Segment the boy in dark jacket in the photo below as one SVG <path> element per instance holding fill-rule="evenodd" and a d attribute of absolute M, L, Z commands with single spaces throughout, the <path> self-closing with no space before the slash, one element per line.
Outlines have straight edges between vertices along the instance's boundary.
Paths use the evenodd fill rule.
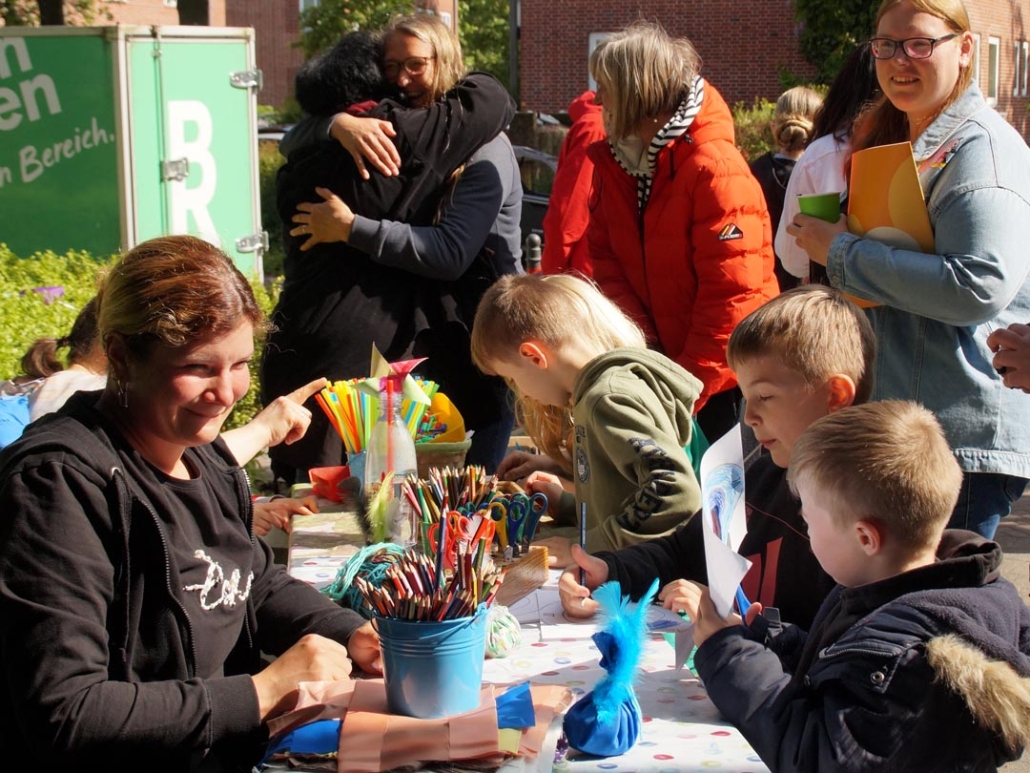
<path fill-rule="evenodd" d="M 1030 611 L 1011 584 L 999 576 L 1000 547 L 968 531 L 944 531 L 959 493 L 963 475 L 933 414 L 911 401 L 885 401 L 849 408 L 815 422 L 794 446 L 787 480 L 801 500 L 813 551 L 824 569 L 839 583 L 825 601 L 808 635 L 790 627 L 783 630 L 748 610 L 749 628 L 737 616 L 721 619 L 705 591 L 700 601 L 695 664 L 713 702 L 741 731 L 772 771 L 993 771 L 1004 762 L 1018 758 L 1030 739 Z"/>
<path fill-rule="evenodd" d="M 813 557 L 797 500 L 787 486 L 785 472 L 794 442 L 815 419 L 868 399 L 873 383 L 874 335 L 866 316 L 837 291 L 813 284 L 784 293 L 750 314 L 735 328 L 728 345 L 728 356 L 746 400 L 744 418 L 762 447 L 744 475 L 748 530 L 738 550 L 753 563 L 741 584 L 748 598 L 779 609 L 783 619 L 804 627 L 810 624 L 821 602 L 834 585 Z M 564 573 L 559 584 L 563 607 L 570 617 L 592 617 L 598 606 L 589 596 L 590 590 L 609 580 L 617 580 L 632 598 L 640 598 L 657 576 L 662 586 L 659 598 L 666 607 L 695 615 L 700 589 L 696 583 L 708 583 L 700 518 L 693 518 L 673 534 L 615 552 L 599 552 L 592 557 L 574 546 L 572 555 L 577 563 Z M 579 583 L 579 567 L 585 569 L 585 587 Z"/>

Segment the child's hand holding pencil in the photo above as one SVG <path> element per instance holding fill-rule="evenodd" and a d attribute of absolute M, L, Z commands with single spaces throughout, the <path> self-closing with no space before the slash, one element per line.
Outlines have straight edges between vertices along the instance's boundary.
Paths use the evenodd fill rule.
<path fill-rule="evenodd" d="M 590 596 L 592 590 L 598 587 L 608 580 L 609 571 L 607 563 L 602 559 L 591 556 L 578 546 L 573 546 L 571 552 L 574 562 L 565 569 L 559 581 L 558 590 L 563 609 L 570 618 L 584 619 L 592 617 L 598 609 L 598 604 Z"/>

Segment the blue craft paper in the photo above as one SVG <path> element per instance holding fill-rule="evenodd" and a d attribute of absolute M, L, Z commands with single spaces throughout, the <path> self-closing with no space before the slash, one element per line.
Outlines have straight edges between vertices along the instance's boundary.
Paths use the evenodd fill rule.
<path fill-rule="evenodd" d="M 328 754 L 338 752 L 341 720 L 337 719 L 325 719 L 303 725 L 277 739 L 272 739 L 269 749 L 265 757 L 265 762 L 275 754 L 282 752 L 291 752 L 295 754 Z"/>
<path fill-rule="evenodd" d="M 499 729 L 512 728 L 524 728 L 534 726 L 536 721 L 529 681 L 510 688 L 505 692 L 497 696 L 495 700 Z"/>

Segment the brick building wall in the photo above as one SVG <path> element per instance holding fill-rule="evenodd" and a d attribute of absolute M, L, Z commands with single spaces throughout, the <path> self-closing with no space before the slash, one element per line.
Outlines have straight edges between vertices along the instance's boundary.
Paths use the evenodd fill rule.
<path fill-rule="evenodd" d="M 814 69 L 799 56 L 792 0 L 697 0 L 691 3 L 673 0 L 521 0 L 520 69 L 521 102 L 526 109 L 543 112 L 563 112 L 573 98 L 587 88 L 590 34 L 616 31 L 638 18 L 656 19 L 672 34 L 691 38 L 703 60 L 702 73 L 720 90 L 729 103 L 753 101 L 756 97 L 775 98 L 780 90 L 779 70 L 784 69 L 798 76 L 810 75 Z M 966 0 L 973 31 L 980 37 L 978 81 L 986 94 L 990 80 L 990 40 L 998 40 L 997 93 L 996 108 L 1026 137 L 1030 135 L 1030 0 Z M 259 103 L 278 106 L 292 93 L 293 78 L 303 58 L 294 44 L 299 36 L 299 0 L 210 0 L 211 25 L 255 28 L 256 58 L 265 80 Z M 117 22 L 131 24 L 178 24 L 177 9 L 165 0 L 104 1 L 101 5 Z M 438 0 L 440 11 L 461 6 L 460 0 Z"/>
<path fill-rule="evenodd" d="M 294 76 L 305 58 L 295 44 L 299 37 L 300 0 L 227 0 L 227 25 L 235 27 L 253 27 L 255 31 L 255 56 L 257 65 L 263 75 L 263 86 L 258 95 L 259 104 L 281 107 L 286 98 L 292 95 Z"/>
<path fill-rule="evenodd" d="M 96 25 L 104 25 L 114 23 L 133 25 L 178 25 L 179 19 L 175 0 L 104 0 L 97 4 L 102 17 L 97 19 Z M 208 0 L 209 5 L 208 22 L 209 26 L 226 26 L 226 0 Z M 111 19 L 104 18 L 102 14 L 109 14 Z"/>
<path fill-rule="evenodd" d="M 639 0 L 635 3 L 612 0 L 521 0 L 520 51 L 520 99 L 527 109 L 548 112 L 564 111 L 572 99 L 587 88 L 590 33 L 615 32 L 639 18 L 659 21 L 671 35 L 688 37 L 703 59 L 702 74 L 732 103 L 761 96 L 774 98 L 780 92 L 779 69 L 784 68 L 800 76 L 810 75 L 814 69 L 799 54 L 790 0 L 764 0 L 760 2 L 742 2 L 738 0 L 698 0 L 690 4 L 677 0 Z"/>
<path fill-rule="evenodd" d="M 677 0 L 572 0 L 521 0 L 520 49 L 520 97 L 524 108 L 541 112 L 564 112 L 571 100 L 588 87 L 588 52 L 591 33 L 613 32 L 640 18 L 659 21 L 671 35 L 690 38 L 703 59 L 702 73 L 724 96 L 731 105 L 739 101 L 749 103 L 759 96 L 774 100 L 781 90 L 779 72 L 781 68 L 803 78 L 814 70 L 799 54 L 792 0 L 763 0 L 757 3 L 740 0 L 697 0 L 689 4 Z M 990 75 L 989 39 L 999 40 L 997 108 L 1024 136 L 1030 135 L 1030 83 L 1030 0 L 966 0 L 972 29 L 980 37 L 979 83 L 986 94 Z M 1018 63 L 1014 44 L 1021 46 Z"/>
<path fill-rule="evenodd" d="M 227 7 L 227 22 L 229 26 L 253 27 L 255 31 L 256 62 L 263 75 L 264 85 L 258 96 L 259 104 L 281 107 L 286 99 L 292 96 L 294 77 L 304 58 L 296 44 L 300 35 L 300 0 L 223 0 Z M 433 0 L 428 5 L 456 25 L 455 7 L 459 0 Z"/>
<path fill-rule="evenodd" d="M 1025 138 L 1030 137 L 1030 116 L 1027 111 L 1030 104 L 1030 64 L 1030 0 L 966 0 L 971 29 L 979 38 L 979 68 L 978 81 L 982 91 L 987 95 L 990 82 L 990 38 L 998 39 L 999 55 L 997 101 L 994 106 Z M 1020 53 L 1015 53 L 1017 43 Z"/>

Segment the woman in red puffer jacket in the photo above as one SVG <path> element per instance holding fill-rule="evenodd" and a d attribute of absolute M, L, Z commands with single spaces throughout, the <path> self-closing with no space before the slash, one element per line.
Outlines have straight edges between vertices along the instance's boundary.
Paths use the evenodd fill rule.
<path fill-rule="evenodd" d="M 738 321 L 779 293 L 774 267 L 771 225 L 762 191 L 735 145 L 732 115 L 720 94 L 698 74 L 699 58 L 687 39 L 671 39 L 657 23 L 639 22 L 601 42 L 590 57 L 590 71 L 598 86 L 597 100 L 601 104 L 608 142 L 592 144 L 589 153 L 595 164 L 588 242 L 595 279 L 603 291 L 642 326 L 651 346 L 670 357 L 702 381 L 704 389 L 698 403 L 697 421 L 709 439 L 717 439 L 736 422 L 740 398 L 735 378 L 726 361 L 726 342 Z"/>

